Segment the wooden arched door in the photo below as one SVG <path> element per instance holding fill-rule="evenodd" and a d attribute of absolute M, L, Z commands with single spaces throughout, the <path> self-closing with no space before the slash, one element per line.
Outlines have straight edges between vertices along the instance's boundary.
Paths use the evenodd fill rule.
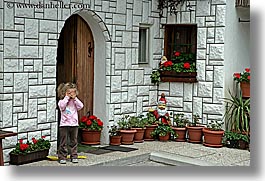
<path fill-rule="evenodd" d="M 93 115 L 93 102 L 94 80 L 94 41 L 93 36 L 91 30 L 86 22 L 78 15 L 72 15 L 66 22 L 61 32 L 58 44 L 57 61 L 57 86 L 62 82 L 72 82 L 76 83 L 79 91 L 78 97 L 84 104 L 84 108 L 78 113 L 80 119 L 82 115 L 86 115 L 88 111 Z"/>

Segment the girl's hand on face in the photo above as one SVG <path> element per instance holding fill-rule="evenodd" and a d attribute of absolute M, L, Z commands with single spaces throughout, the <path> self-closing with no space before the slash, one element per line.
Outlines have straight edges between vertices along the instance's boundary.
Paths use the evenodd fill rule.
<path fill-rule="evenodd" d="M 74 92 L 71 93 L 71 98 L 74 99 L 76 98 L 76 93 Z"/>
<path fill-rule="evenodd" d="M 73 100 L 74 99 L 76 98 L 76 90 L 75 89 L 71 89 L 70 96 Z"/>
<path fill-rule="evenodd" d="M 71 97 L 71 92 L 70 91 L 66 91 L 65 97 L 66 96 Z"/>

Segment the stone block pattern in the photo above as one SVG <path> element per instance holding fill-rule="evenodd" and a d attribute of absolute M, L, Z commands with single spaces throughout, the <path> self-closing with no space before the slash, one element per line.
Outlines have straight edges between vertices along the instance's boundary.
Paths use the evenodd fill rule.
<path fill-rule="evenodd" d="M 188 10 L 185 5 L 181 7 L 181 11 L 174 15 L 168 15 L 162 20 L 166 23 L 190 24 L 194 23 L 198 25 L 197 34 L 197 60 L 196 64 L 197 68 L 197 83 L 179 83 L 167 82 L 159 85 L 159 93 L 164 92 L 168 98 L 169 102 L 169 110 L 178 113 L 183 113 L 191 119 L 192 115 L 197 113 L 199 114 L 201 123 L 205 124 L 209 121 L 215 119 L 221 119 L 223 114 L 223 104 L 221 98 L 223 98 L 224 92 L 223 88 L 224 86 L 224 72 L 223 68 L 224 64 L 224 41 L 225 19 L 225 14 L 226 0 L 220 1 L 190 1 L 192 11 Z"/>
<path fill-rule="evenodd" d="M 87 12 L 100 26 L 106 41 L 106 99 L 108 118 L 105 123 L 111 120 L 117 121 L 123 114 L 138 115 L 147 111 L 149 107 L 155 107 L 159 96 L 163 91 L 167 95 L 170 112 L 185 112 L 190 118 L 193 112 L 197 112 L 206 119 L 220 116 L 222 105 L 218 99 L 222 97 L 223 79 L 224 45 L 225 1 L 190 1 L 194 11 L 190 11 L 185 7 L 176 15 L 159 18 L 159 12 L 157 8 L 158 2 L 154 0 L 69 0 L 65 2 L 81 6 L 74 8 L 67 9 L 59 8 L 7 8 L 8 3 L 15 2 L 14 6 L 22 0 L 7 0 L 0 3 L 0 31 L 0 52 L 0 128 L 18 132 L 17 140 L 21 138 L 30 139 L 34 136 L 46 135 L 51 140 L 54 152 L 56 150 L 57 132 L 56 89 L 56 69 L 57 41 L 66 19 L 82 9 L 82 4 L 89 4 L 90 8 Z M 185 83 L 162 83 L 158 87 L 151 84 L 150 76 L 153 69 L 157 68 L 158 63 L 162 55 L 164 32 L 160 23 L 198 23 L 198 48 L 197 59 L 199 68 L 198 73 L 198 83 L 189 84 Z M 150 62 L 146 65 L 138 65 L 138 53 L 139 31 L 140 24 L 149 25 L 151 31 Z M 8 153 L 14 145 L 13 141 L 8 140 L 4 142 L 5 154 L 5 160 L 8 160 Z M 26 2 L 49 4 L 51 0 L 35 0 Z"/>

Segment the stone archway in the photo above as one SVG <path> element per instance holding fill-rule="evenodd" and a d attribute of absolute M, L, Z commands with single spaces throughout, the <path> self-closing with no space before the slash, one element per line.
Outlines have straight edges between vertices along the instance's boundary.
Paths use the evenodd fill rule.
<path fill-rule="evenodd" d="M 76 14 L 83 18 L 83 20 L 87 23 L 91 30 L 94 38 L 94 48 L 93 46 L 94 52 L 94 86 L 93 114 L 101 118 L 104 124 L 104 128 L 102 132 L 101 141 L 102 144 L 108 144 L 109 140 L 107 125 L 108 125 L 109 111 L 108 105 L 106 101 L 107 100 L 106 83 L 106 72 L 110 72 L 110 61 L 106 61 L 107 58 L 110 59 L 111 41 L 109 32 L 105 24 L 101 18 L 93 11 L 89 10 L 81 10 L 76 12 L 69 16 Z M 109 67 L 109 70 L 106 68 Z M 58 31 L 61 32 L 61 30 Z"/>

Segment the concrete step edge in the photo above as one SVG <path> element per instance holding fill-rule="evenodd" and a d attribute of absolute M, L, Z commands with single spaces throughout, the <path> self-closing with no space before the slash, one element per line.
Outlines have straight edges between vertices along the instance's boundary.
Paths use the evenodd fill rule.
<path fill-rule="evenodd" d="M 150 156 L 150 160 L 153 161 L 166 164 L 168 165 L 177 166 L 219 166 L 218 164 L 214 163 L 212 163 L 197 159 L 180 155 L 166 152 L 162 151 L 158 151 L 160 152 L 151 152 Z"/>

